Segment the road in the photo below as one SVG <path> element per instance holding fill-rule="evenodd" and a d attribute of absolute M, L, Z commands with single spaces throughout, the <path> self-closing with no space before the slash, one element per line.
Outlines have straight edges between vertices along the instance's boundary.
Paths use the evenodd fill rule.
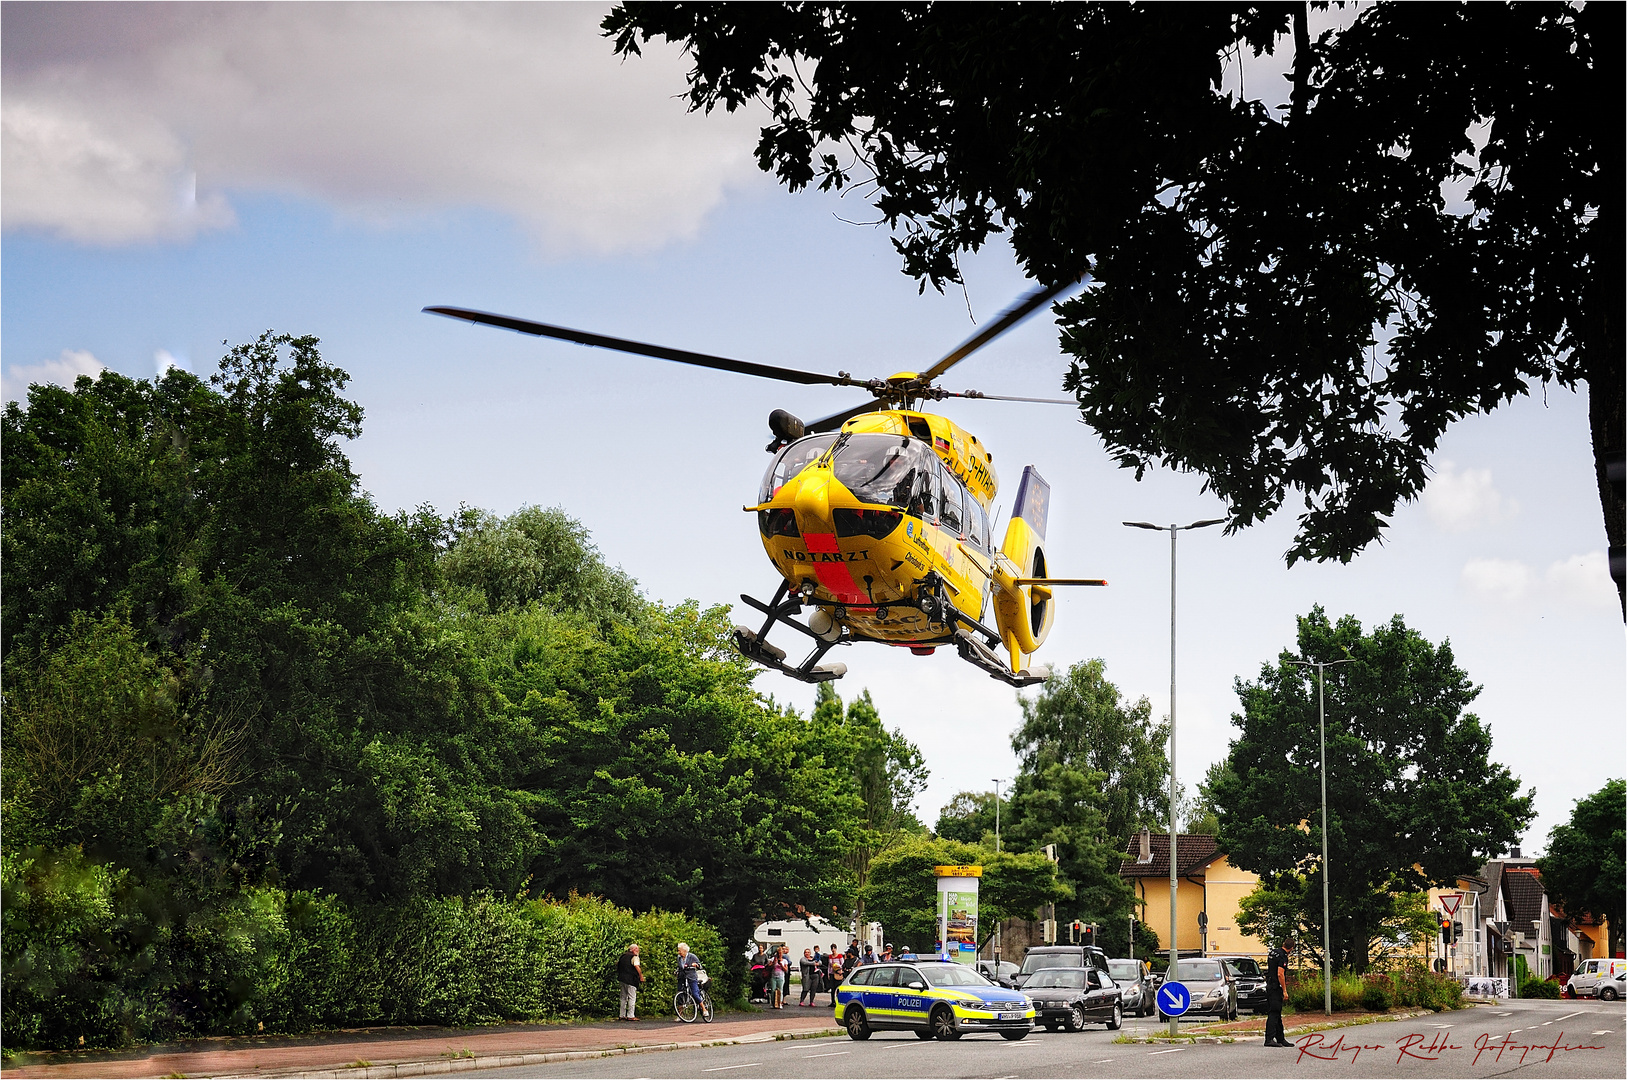
<path fill-rule="evenodd" d="M 1179 1046 L 1115 1043 L 1114 1036 L 1096 1025 L 1076 1034 L 1036 1031 L 1018 1043 L 982 1035 L 948 1043 L 919 1040 L 910 1032 L 878 1033 L 865 1043 L 835 1037 L 633 1055 L 526 1068 L 479 1071 L 478 1077 L 730 1078 L 777 1080 L 919 1076 L 994 1078 L 1129 1076 L 1153 1078 L 1229 1076 L 1280 1077 L 1621 1077 L 1627 1074 L 1627 1002 L 1515 1001 L 1401 1021 L 1357 1026 L 1301 1035 L 1292 1049 L 1264 1048 L 1257 1038 L 1232 1044 Z M 1153 1034 L 1168 1027 L 1151 1020 L 1126 1020 L 1125 1033 Z"/>

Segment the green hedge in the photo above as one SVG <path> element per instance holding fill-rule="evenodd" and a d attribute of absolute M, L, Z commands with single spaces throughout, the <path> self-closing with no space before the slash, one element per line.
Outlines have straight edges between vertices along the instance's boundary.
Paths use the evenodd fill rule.
<path fill-rule="evenodd" d="M 7 1049 L 115 1046 L 193 1036 L 310 1030 L 376 1024 L 474 1024 L 612 1015 L 617 1004 L 614 962 L 629 943 L 640 944 L 646 973 L 645 1009 L 656 1014 L 671 1008 L 677 942 L 684 940 L 713 972 L 723 971 L 723 943 L 713 928 L 682 915 L 653 911 L 639 915 L 596 898 L 573 896 L 565 900 L 504 900 L 487 894 L 351 909 L 327 895 L 256 888 L 208 904 L 132 882 L 128 873 L 95 864 L 77 852 L 31 852 L 4 857 L 3 995 L 0 1037 Z"/>
<path fill-rule="evenodd" d="M 1428 1008 L 1435 1011 L 1463 1008 L 1463 986 L 1454 977 L 1430 971 L 1421 965 L 1414 965 L 1393 973 L 1370 973 L 1360 976 L 1345 972 L 1334 974 L 1332 986 L 1332 1005 L 1335 1012 L 1369 1011 L 1382 1012 L 1394 1007 Z M 1288 1004 L 1297 1012 L 1319 1012 L 1324 1008 L 1325 994 L 1320 973 L 1289 980 Z"/>

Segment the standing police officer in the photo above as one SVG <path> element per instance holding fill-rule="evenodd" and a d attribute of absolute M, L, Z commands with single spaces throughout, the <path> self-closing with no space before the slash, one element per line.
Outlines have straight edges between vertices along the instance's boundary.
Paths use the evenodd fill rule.
<path fill-rule="evenodd" d="M 1268 1016 L 1265 1028 L 1265 1047 L 1289 1047 L 1293 1045 L 1286 1040 L 1282 1019 L 1282 1010 L 1286 995 L 1286 973 L 1289 954 L 1292 948 L 1292 941 L 1284 938 L 1267 955 L 1267 1010 Z"/>

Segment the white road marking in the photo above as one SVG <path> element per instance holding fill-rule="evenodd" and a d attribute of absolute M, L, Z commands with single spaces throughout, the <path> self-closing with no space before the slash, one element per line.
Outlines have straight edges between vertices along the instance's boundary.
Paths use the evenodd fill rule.
<path fill-rule="evenodd" d="M 1116 1059 L 1100 1059 L 1098 1060 L 1091 1063 L 1110 1063 Z"/>
<path fill-rule="evenodd" d="M 1612 1029 L 1606 1029 L 1604 1030 L 1596 1031 L 1589 1033 L 1592 1035 L 1599 1035 L 1612 1033 Z"/>
<path fill-rule="evenodd" d="M 1151 1052 L 1148 1056 L 1155 1056 L 1160 1054 L 1164 1054 L 1176 1052 L 1182 1052 L 1188 1048 L 1182 1047 Z"/>
<path fill-rule="evenodd" d="M 847 1051 L 840 1051 L 842 1052 L 837 1052 L 812 1055 L 805 1055 L 804 1059 L 820 1058 L 832 1056 L 843 1056 L 852 1052 Z"/>
<path fill-rule="evenodd" d="M 734 1065 L 718 1067 L 702 1070 L 704 1072 L 724 1071 L 742 1068 L 760 1066 L 762 1063 L 746 1063 L 744 1064 Z"/>
<path fill-rule="evenodd" d="M 1578 1010 L 1578 1011 L 1567 1014 L 1549 1022 L 1550 1023 L 1558 1022 L 1572 1017 L 1584 1014 L 1587 1010 Z"/>

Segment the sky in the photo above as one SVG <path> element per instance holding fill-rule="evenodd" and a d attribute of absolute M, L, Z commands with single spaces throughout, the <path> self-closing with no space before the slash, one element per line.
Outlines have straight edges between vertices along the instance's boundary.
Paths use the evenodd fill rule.
<path fill-rule="evenodd" d="M 1003 244 L 963 260 L 966 289 L 920 295 L 862 201 L 782 190 L 753 164 L 759 113 L 687 115 L 682 54 L 659 42 L 623 63 L 595 30 L 605 5 L 4 4 L 0 171 L 0 362 L 6 399 L 104 367 L 145 378 L 174 364 L 207 376 L 226 347 L 270 330 L 316 334 L 366 413 L 365 433 L 346 449 L 380 508 L 563 506 L 654 600 L 737 605 L 739 593 L 767 596 L 777 583 L 750 515 L 774 407 L 814 418 L 858 402 L 850 390 L 790 385 L 513 335 L 420 314 L 426 304 L 461 305 L 786 367 L 882 376 L 933 362 L 1030 286 Z M 1295 619 L 1316 605 L 1371 626 L 1398 614 L 1433 642 L 1450 641 L 1457 662 L 1483 690 L 1472 709 L 1492 729 L 1493 756 L 1536 792 L 1537 817 L 1523 844 L 1530 855 L 1580 799 L 1627 770 L 1623 625 L 1608 572 L 1587 425 L 1586 390 L 1544 389 L 1447 431 L 1422 499 L 1397 511 L 1384 539 L 1348 564 L 1285 566 L 1293 509 L 1231 537 L 1215 528 L 1181 535 L 1177 578 L 1177 774 L 1189 789 L 1228 750 L 1237 678 L 1250 679 L 1294 643 Z M 1170 701 L 1170 547 L 1168 536 L 1122 527 L 1123 520 L 1181 524 L 1225 514 L 1196 476 L 1156 470 L 1137 483 L 1068 407 L 956 400 L 937 406 L 993 450 L 1006 506 L 1027 463 L 1054 485 L 1048 552 L 1053 574 L 1108 578 L 1109 588 L 1067 591 L 1040 660 L 1059 668 L 1099 656 L 1119 689 L 1167 715 Z M 1008 784 L 1017 770 L 1009 739 L 1021 719 L 1016 692 L 952 657 L 859 646 L 842 650 L 844 697 L 870 691 L 885 721 L 922 747 L 932 778 L 916 809 L 929 824 L 956 792 Z M 1058 397 L 1065 366 L 1051 317 L 1036 316 L 949 374 L 950 389 Z M 813 688 L 765 671 L 758 689 L 806 711 Z M 1238 64 L 1239 85 L 1271 95 L 1270 57 Z"/>

